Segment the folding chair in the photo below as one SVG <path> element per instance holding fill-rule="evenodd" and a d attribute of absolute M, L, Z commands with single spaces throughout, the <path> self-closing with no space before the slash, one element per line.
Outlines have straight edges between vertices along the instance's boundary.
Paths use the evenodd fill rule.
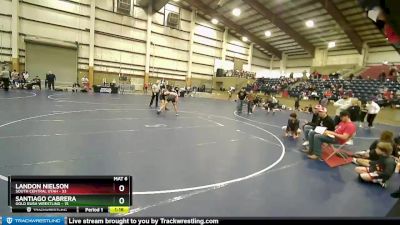
<path fill-rule="evenodd" d="M 333 155 L 336 155 L 344 159 L 346 159 L 350 156 L 344 151 L 344 147 L 349 146 L 355 145 L 354 144 L 353 139 L 356 134 L 355 132 L 353 135 L 349 137 L 347 141 L 344 144 L 338 145 L 337 144 L 335 148 L 335 144 L 329 144 L 328 146 L 332 148 L 333 152 L 325 159 L 325 161 L 329 160 Z"/>

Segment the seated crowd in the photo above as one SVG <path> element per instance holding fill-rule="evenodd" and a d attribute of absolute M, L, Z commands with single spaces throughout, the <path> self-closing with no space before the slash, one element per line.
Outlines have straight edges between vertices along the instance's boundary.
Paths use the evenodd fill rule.
<path fill-rule="evenodd" d="M 286 126 L 283 127 L 285 137 L 292 136 L 295 140 L 303 133 L 304 135 L 303 152 L 307 153 L 310 160 L 322 160 L 323 156 L 324 146 L 335 145 L 343 146 L 352 143 L 353 138 L 356 134 L 358 121 L 362 125 L 360 117 L 367 117 L 368 127 L 372 127 L 374 118 L 380 109 L 379 105 L 370 99 L 361 107 L 358 98 L 350 98 L 349 94 L 344 92 L 343 97 L 333 104 L 337 108 L 334 119 L 328 115 L 327 107 L 320 104 L 310 107 L 312 114 L 311 121 L 307 121 L 302 125 L 295 112 L 291 112 Z M 400 145 L 400 136 L 393 138 L 394 134 L 390 131 L 383 131 L 380 139 L 373 142 L 368 150 L 356 152 L 354 155 L 347 155 L 353 157 L 353 161 L 356 165 L 355 172 L 359 177 L 360 181 L 380 184 L 382 187 L 386 187 L 386 183 L 397 169 L 398 172 L 400 165 L 399 161 Z M 239 114 L 242 113 L 243 105 L 247 101 L 247 113 L 250 115 L 257 106 L 264 107 L 268 112 L 285 109 L 274 96 L 270 95 L 264 98 L 257 96 L 253 90 L 247 91 L 243 87 L 237 94 L 238 101 L 237 110 Z M 400 197 L 400 190 L 392 194 L 393 197 Z"/>

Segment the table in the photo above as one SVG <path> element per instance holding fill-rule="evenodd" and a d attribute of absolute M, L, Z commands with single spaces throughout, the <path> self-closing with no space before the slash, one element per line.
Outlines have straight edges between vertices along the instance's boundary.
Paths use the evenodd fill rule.
<path fill-rule="evenodd" d="M 106 86 L 98 85 L 94 85 L 93 87 L 93 91 L 96 93 L 105 93 L 118 94 L 118 87 L 116 86 Z"/>

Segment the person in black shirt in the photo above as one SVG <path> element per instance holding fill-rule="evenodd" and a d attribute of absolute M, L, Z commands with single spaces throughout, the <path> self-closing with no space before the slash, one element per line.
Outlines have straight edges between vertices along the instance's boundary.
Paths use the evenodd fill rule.
<path fill-rule="evenodd" d="M 397 146 L 393 140 L 393 133 L 390 131 L 382 131 L 381 135 L 379 140 L 376 140 L 370 145 L 369 150 L 356 152 L 353 158 L 353 163 L 363 166 L 369 166 L 371 161 L 375 161 L 378 160 L 379 156 L 376 151 L 377 144 L 380 142 L 390 143 L 392 145 L 392 149 L 393 149 L 392 155 L 397 158 L 398 157 L 398 153 Z"/>
<path fill-rule="evenodd" d="M 316 105 L 313 110 L 313 114 L 311 122 L 306 121 L 305 125 L 303 127 L 304 134 L 304 138 L 305 142 L 304 141 L 303 145 L 308 145 L 308 135 L 311 130 L 315 129 L 315 128 L 319 123 L 320 119 L 319 114 L 319 109 L 323 106 L 319 105 Z"/>
<path fill-rule="evenodd" d="M 327 113 L 327 109 L 323 107 L 321 107 L 318 109 L 319 119 L 319 123 L 315 126 L 320 126 L 325 127 L 330 131 L 335 131 L 335 128 L 334 121 Z M 314 130 L 310 130 L 308 134 L 308 138 L 303 144 L 303 146 L 308 146 L 309 144 L 309 140 L 314 138 L 315 134 L 317 134 Z M 308 152 L 308 149 L 305 149 L 304 152 Z"/>
<path fill-rule="evenodd" d="M 293 136 L 294 139 L 297 139 L 302 130 L 299 129 L 299 125 L 300 121 L 297 118 L 297 114 L 295 113 L 291 113 L 288 121 L 287 126 L 284 126 L 285 132 L 285 136 Z"/>
<path fill-rule="evenodd" d="M 49 90 L 53 89 L 54 91 L 54 86 L 56 78 L 56 76 L 57 75 L 53 74 L 50 70 L 46 76 L 48 88 Z"/>
<path fill-rule="evenodd" d="M 359 101 L 356 99 L 352 99 L 351 104 L 352 104 L 347 110 L 350 114 L 351 121 L 356 123 L 357 122 L 360 120 L 360 115 L 361 109 L 359 105 Z"/>
<path fill-rule="evenodd" d="M 238 98 L 237 112 L 240 113 L 242 113 L 243 104 L 247 94 L 244 87 L 242 87 L 240 91 L 239 91 L 237 96 Z"/>
<path fill-rule="evenodd" d="M 395 144 L 395 148 L 394 152 L 395 151 L 398 153 L 400 150 L 400 136 L 397 136 L 394 140 Z M 400 186 L 399 189 L 395 192 L 390 195 L 394 198 L 400 198 Z M 399 172 L 400 163 L 398 162 L 397 161 L 398 165 L 397 163 L 397 169 L 395 170 L 398 174 Z"/>
<path fill-rule="evenodd" d="M 368 167 L 364 166 L 360 166 L 355 168 L 355 172 L 359 175 L 359 179 L 362 181 L 376 183 L 380 184 L 382 187 L 386 187 L 386 182 L 393 174 L 395 170 L 396 164 L 395 159 L 391 156 L 393 149 L 391 143 L 385 142 L 379 142 L 376 147 L 376 152 L 379 158 L 375 161 L 371 161 Z"/>
<path fill-rule="evenodd" d="M 299 111 L 300 103 L 300 99 L 301 98 L 297 97 L 295 99 L 295 105 L 294 103 L 295 109 L 295 110 Z"/>

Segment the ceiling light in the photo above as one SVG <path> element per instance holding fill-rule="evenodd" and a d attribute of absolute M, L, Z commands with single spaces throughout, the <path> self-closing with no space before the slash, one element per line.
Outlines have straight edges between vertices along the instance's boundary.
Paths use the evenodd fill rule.
<path fill-rule="evenodd" d="M 333 41 L 332 41 L 328 43 L 328 48 L 332 48 L 336 46 L 335 42 Z"/>
<path fill-rule="evenodd" d="M 233 15 L 238 17 L 239 15 L 240 17 L 241 11 L 239 8 L 234 8 L 236 9 L 233 9 L 232 13 Z"/>
<path fill-rule="evenodd" d="M 266 37 L 270 37 L 271 35 L 271 31 L 266 31 L 265 34 Z"/>
<path fill-rule="evenodd" d="M 213 18 L 211 21 L 212 23 L 216 25 L 216 23 L 217 25 L 219 21 L 218 20 L 218 19 Z"/>
<path fill-rule="evenodd" d="M 312 20 L 307 20 L 309 21 L 305 21 L 307 22 L 305 23 L 307 27 L 312 28 L 310 27 L 314 27 L 314 21 Z"/>
<path fill-rule="evenodd" d="M 172 0 L 175 2 L 179 2 L 181 0 Z"/>
<path fill-rule="evenodd" d="M 242 41 L 247 42 L 248 40 L 248 38 L 244 36 L 243 38 L 242 36 Z"/>

